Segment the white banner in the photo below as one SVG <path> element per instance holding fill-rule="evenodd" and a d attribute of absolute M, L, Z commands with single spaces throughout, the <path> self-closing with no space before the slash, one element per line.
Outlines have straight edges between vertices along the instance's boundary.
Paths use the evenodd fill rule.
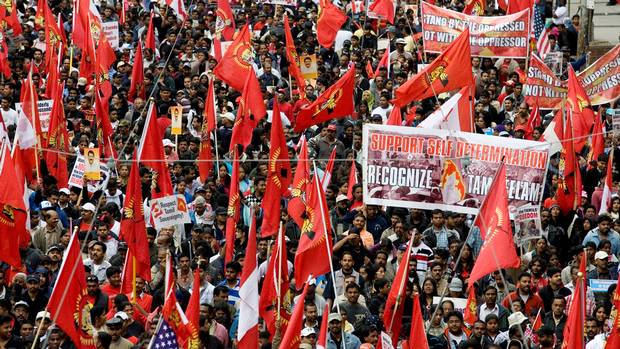
<path fill-rule="evenodd" d="M 83 180 L 84 174 L 86 170 L 86 159 L 82 156 L 78 156 L 75 163 L 68 181 L 68 186 L 71 187 L 83 188 Z M 98 190 L 104 189 L 107 185 L 110 175 L 110 170 L 108 166 L 103 163 L 99 163 L 100 173 L 100 180 L 96 181 L 89 181 L 87 187 L 89 192 L 94 192 Z"/>

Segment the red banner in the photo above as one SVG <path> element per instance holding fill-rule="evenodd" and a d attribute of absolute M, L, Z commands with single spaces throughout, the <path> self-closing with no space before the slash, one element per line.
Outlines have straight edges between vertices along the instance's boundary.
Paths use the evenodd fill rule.
<path fill-rule="evenodd" d="M 590 99 L 592 105 L 598 105 L 608 103 L 616 99 L 620 96 L 620 45 L 617 45 L 611 50 L 596 61 L 587 68 L 578 74 L 579 79 Z"/>
<path fill-rule="evenodd" d="M 537 55 L 533 54 L 530 57 L 530 63 L 528 69 L 526 81 L 522 92 L 526 102 L 530 105 L 538 104 L 539 109 L 554 109 L 567 94 L 567 82 L 560 80 L 542 60 Z"/>
<path fill-rule="evenodd" d="M 458 12 L 445 9 L 423 2 L 422 7 L 422 26 L 424 50 L 431 53 L 442 53 L 455 38 L 468 27 L 470 31 L 471 56 L 490 57 L 501 57 L 524 58 L 528 56 L 530 28 L 530 20 L 529 9 L 507 16 L 485 17 L 471 16 Z"/>
<path fill-rule="evenodd" d="M 590 99 L 592 105 L 599 105 L 612 102 L 620 96 L 620 44 L 615 47 L 577 75 L 580 82 L 583 86 Z M 526 102 L 530 105 L 538 103 L 540 109 L 554 109 L 566 95 L 567 91 L 567 81 L 560 80 L 549 68 L 542 60 L 535 55 L 531 55 L 526 82 L 523 87 L 523 93 Z"/>

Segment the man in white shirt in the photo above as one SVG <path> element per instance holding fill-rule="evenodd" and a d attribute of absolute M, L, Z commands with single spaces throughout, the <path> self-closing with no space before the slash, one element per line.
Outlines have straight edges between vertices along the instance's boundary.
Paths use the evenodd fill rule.
<path fill-rule="evenodd" d="M 5 128 L 7 128 L 12 125 L 16 125 L 18 118 L 18 114 L 16 110 L 10 108 L 11 101 L 10 101 L 9 97 L 2 97 L 0 104 L 0 111 Z"/>
<path fill-rule="evenodd" d="M 90 274 L 96 276 L 101 284 L 106 280 L 106 271 L 111 265 L 105 258 L 107 247 L 103 242 L 98 241 L 90 242 L 89 251 L 89 258 L 84 261 L 84 265 L 90 267 Z"/>

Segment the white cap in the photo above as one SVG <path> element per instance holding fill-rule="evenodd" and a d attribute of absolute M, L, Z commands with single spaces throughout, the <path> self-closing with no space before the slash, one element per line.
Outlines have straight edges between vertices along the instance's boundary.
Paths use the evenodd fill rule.
<path fill-rule="evenodd" d="M 233 122 L 235 121 L 235 116 L 230 112 L 229 112 L 222 114 L 221 117 L 230 121 Z"/>
<path fill-rule="evenodd" d="M 82 206 L 82 210 L 90 211 L 94 213 L 96 210 L 96 208 L 92 203 L 88 202 Z"/>
<path fill-rule="evenodd" d="M 347 196 L 343 194 L 339 194 L 336 198 L 336 203 L 338 203 L 342 201 L 348 200 L 348 197 Z"/>
<path fill-rule="evenodd" d="M 166 147 L 170 147 L 175 148 L 176 146 L 172 141 L 166 138 L 164 139 L 163 140 L 163 146 Z"/>
<path fill-rule="evenodd" d="M 301 332 L 301 337 L 306 337 L 313 334 L 316 334 L 316 332 L 314 328 L 310 327 L 304 327 Z"/>
<path fill-rule="evenodd" d="M 119 318 L 125 321 L 129 319 L 129 316 L 123 311 L 119 311 L 113 316 Z"/>
<path fill-rule="evenodd" d="M 398 38 L 395 43 L 398 44 L 405 44 L 406 46 L 406 40 L 403 38 Z"/>
<path fill-rule="evenodd" d="M 46 318 L 51 320 L 51 314 L 49 312 L 45 311 L 39 311 L 36 316 L 36 320 L 38 320 Z"/>
<path fill-rule="evenodd" d="M 61 188 L 59 191 L 59 193 L 66 194 L 66 195 L 70 195 L 70 190 L 67 188 Z"/>
<path fill-rule="evenodd" d="M 597 259 L 608 259 L 609 256 L 607 252 L 603 251 L 598 251 L 597 253 L 596 251 L 594 258 Z"/>
<path fill-rule="evenodd" d="M 518 312 L 511 314 L 508 318 L 509 324 L 509 328 L 510 328 L 515 325 L 519 325 L 525 321 L 529 320 L 528 319 L 522 312 Z"/>

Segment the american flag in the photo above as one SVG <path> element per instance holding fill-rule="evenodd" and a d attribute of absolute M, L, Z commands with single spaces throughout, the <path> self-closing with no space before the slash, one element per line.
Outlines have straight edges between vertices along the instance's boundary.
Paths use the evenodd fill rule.
<path fill-rule="evenodd" d="M 173 330 L 169 327 L 167 322 L 162 319 L 158 330 L 156 334 L 153 338 L 149 346 L 149 349 L 177 349 L 180 347 L 178 343 L 177 337 Z"/>
<path fill-rule="evenodd" d="M 551 47 L 549 41 L 549 35 L 551 31 L 551 30 L 550 26 L 545 26 L 544 29 L 540 35 L 538 40 L 537 43 L 537 49 L 539 57 L 543 60 L 544 60 L 547 54 L 551 51 Z"/>
<path fill-rule="evenodd" d="M 534 4 L 533 8 L 533 12 L 534 18 L 532 22 L 532 30 L 533 30 L 532 34 L 534 38 L 539 38 L 544 28 L 545 28 L 544 7 L 540 7 L 535 4 Z"/>

